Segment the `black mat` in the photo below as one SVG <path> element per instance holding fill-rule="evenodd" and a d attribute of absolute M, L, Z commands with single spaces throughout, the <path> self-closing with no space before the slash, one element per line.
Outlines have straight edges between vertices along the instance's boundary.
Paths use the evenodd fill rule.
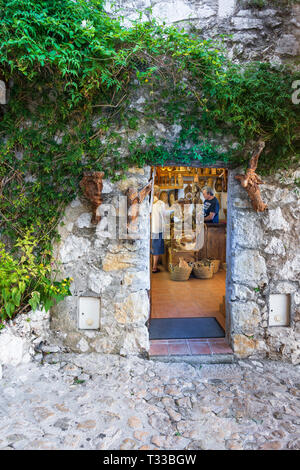
<path fill-rule="evenodd" d="M 193 318 L 189 317 L 187 318 L 173 318 L 151 319 L 149 331 L 150 339 L 178 339 L 201 338 L 216 338 L 225 337 L 225 332 L 218 322 L 215 317 Z"/>

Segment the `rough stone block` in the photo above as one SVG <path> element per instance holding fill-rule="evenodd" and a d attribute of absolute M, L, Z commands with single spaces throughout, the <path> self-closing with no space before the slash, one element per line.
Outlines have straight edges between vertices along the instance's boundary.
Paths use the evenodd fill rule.
<path fill-rule="evenodd" d="M 103 186 L 102 193 L 105 194 L 113 192 L 115 188 L 114 184 L 109 181 L 105 179 L 103 181 Z"/>
<path fill-rule="evenodd" d="M 91 343 L 91 347 L 98 353 L 106 353 L 106 354 L 119 352 L 118 347 L 118 342 L 115 337 L 102 336 L 98 337 Z"/>
<path fill-rule="evenodd" d="M 299 283 L 300 275 L 300 253 L 296 252 L 295 252 L 294 256 L 286 261 L 283 266 L 281 266 L 280 270 L 275 271 L 273 276 L 274 280 L 283 280 L 298 281 Z"/>
<path fill-rule="evenodd" d="M 107 272 L 108 271 L 114 271 L 121 270 L 132 267 L 134 266 L 134 262 L 136 258 L 134 255 L 130 254 L 125 254 L 127 253 L 121 254 L 117 253 L 117 254 L 108 253 L 103 261 L 103 270 Z"/>
<path fill-rule="evenodd" d="M 237 43 L 241 43 L 248 46 L 249 47 L 250 45 L 254 45 L 257 39 L 257 36 L 255 32 L 251 33 L 253 34 L 246 32 L 237 32 L 239 33 L 234 33 L 232 40 Z"/>
<path fill-rule="evenodd" d="M 297 291 L 294 296 L 294 301 L 296 305 L 300 305 L 300 288 L 298 293 Z"/>
<path fill-rule="evenodd" d="M 275 210 L 278 205 L 285 210 L 290 209 L 285 207 L 286 205 L 290 206 L 290 204 L 296 204 L 299 199 L 295 191 L 290 188 L 280 188 L 273 185 L 262 185 L 261 190 L 262 197 L 264 198 L 269 205 L 269 210 L 273 209 L 273 204 Z"/>
<path fill-rule="evenodd" d="M 142 290 L 134 293 L 131 293 L 123 302 L 115 304 L 115 318 L 119 323 L 123 324 L 138 323 L 145 323 L 149 316 L 149 300 L 148 295 L 146 290 Z"/>
<path fill-rule="evenodd" d="M 233 337 L 233 350 L 236 355 L 241 358 L 244 358 L 250 356 L 257 351 L 258 342 L 254 339 L 241 334 L 235 334 Z"/>
<path fill-rule="evenodd" d="M 296 56 L 299 52 L 299 45 L 298 41 L 294 35 L 290 34 L 283 34 L 280 38 L 277 44 L 277 46 L 275 52 L 278 54 L 283 55 Z"/>
<path fill-rule="evenodd" d="M 216 11 L 208 6 L 205 5 L 200 8 L 197 8 L 196 13 L 196 14 L 199 19 L 200 20 L 209 18 L 215 15 L 216 13 Z"/>
<path fill-rule="evenodd" d="M 69 332 L 77 329 L 78 320 L 77 317 L 77 306 L 78 296 L 68 296 L 61 302 L 51 309 L 51 330 L 59 331 L 66 335 L 68 331 Z"/>
<path fill-rule="evenodd" d="M 16 366 L 22 363 L 26 363 L 30 362 L 31 358 L 30 351 L 30 342 L 24 338 L 19 337 L 14 335 L 9 332 L 2 332 L 0 336 L 0 364 Z"/>
<path fill-rule="evenodd" d="M 221 18 L 225 18 L 231 16 L 234 12 L 235 8 L 236 0 L 218 0 L 218 17 Z"/>
<path fill-rule="evenodd" d="M 272 237 L 270 241 L 267 244 L 264 251 L 269 254 L 270 254 L 279 255 L 277 256 L 285 255 L 285 248 L 283 243 L 280 239 L 273 237 Z"/>
<path fill-rule="evenodd" d="M 120 182 L 117 183 L 117 186 L 119 190 L 125 193 L 130 187 L 137 188 L 138 188 L 139 185 L 138 178 L 134 177 L 130 177 L 120 181 Z"/>
<path fill-rule="evenodd" d="M 124 276 L 124 284 L 132 289 L 137 290 L 146 289 L 150 289 L 150 278 L 149 271 L 139 271 L 135 272 L 126 272 Z"/>
<path fill-rule="evenodd" d="M 144 168 L 134 167 L 130 168 L 129 168 L 128 172 L 132 174 L 136 174 L 143 175 L 145 174 L 145 172 Z"/>
<path fill-rule="evenodd" d="M 289 225 L 285 218 L 284 218 L 280 207 L 275 208 L 277 209 L 270 209 L 268 212 L 267 217 L 263 220 L 265 220 L 266 227 L 270 230 L 274 230 L 287 231 L 289 230 Z"/>
<path fill-rule="evenodd" d="M 230 298 L 232 301 L 241 300 L 239 301 L 253 300 L 255 296 L 255 291 L 243 285 L 239 284 L 234 284 L 231 287 L 231 291 Z"/>
<path fill-rule="evenodd" d="M 129 332 L 125 332 L 123 338 L 123 344 L 120 350 L 120 354 L 124 356 L 131 355 L 135 355 L 139 352 L 145 352 L 149 351 L 150 347 L 148 330 L 145 325 L 135 329 Z"/>
<path fill-rule="evenodd" d="M 236 252 L 233 258 L 232 277 L 233 281 L 247 284 L 251 287 L 256 287 L 268 281 L 267 277 L 267 273 L 265 259 L 260 255 L 258 251 L 254 250 L 246 250 L 240 250 Z"/>
<path fill-rule="evenodd" d="M 29 362 L 34 354 L 34 346 L 42 341 L 49 339 L 50 333 L 50 314 L 42 310 L 36 310 L 26 314 L 20 315 L 7 323 L 4 329 L 0 331 L 0 364 L 7 364 L 15 366 L 19 364 Z"/>
<path fill-rule="evenodd" d="M 270 8 L 265 8 L 261 10 L 256 12 L 257 16 L 259 16 L 261 18 L 278 17 L 278 10 Z"/>
<path fill-rule="evenodd" d="M 261 226 L 261 219 L 260 215 L 254 212 L 242 212 L 240 211 L 233 216 L 233 228 L 232 237 L 233 245 L 238 245 L 242 247 L 251 248 L 258 248 L 263 242 L 264 237 L 264 233 Z"/>
<path fill-rule="evenodd" d="M 113 277 L 100 270 L 96 270 L 94 269 L 89 273 L 88 280 L 88 288 L 92 290 L 94 292 L 98 294 L 100 294 L 111 284 Z"/>
<path fill-rule="evenodd" d="M 262 20 L 254 18 L 242 17 L 238 16 L 240 17 L 236 17 L 232 18 L 232 20 L 233 28 L 237 30 L 244 30 L 257 29 L 261 30 L 264 28 L 264 24 Z"/>
<path fill-rule="evenodd" d="M 91 222 L 92 214 L 90 213 L 84 213 L 80 215 L 76 222 L 77 227 L 82 228 L 91 228 L 92 226 Z"/>
<path fill-rule="evenodd" d="M 84 353 L 90 350 L 89 345 L 85 338 L 81 338 L 77 345 L 77 348 L 83 353 Z"/>
<path fill-rule="evenodd" d="M 74 236 L 75 235 L 69 235 L 60 249 L 60 256 L 62 263 L 67 263 L 71 261 L 75 261 L 86 254 L 91 245 L 91 243 L 88 239 Z"/>
<path fill-rule="evenodd" d="M 259 307 L 256 303 L 251 301 L 252 302 L 233 302 L 231 308 L 231 320 L 232 330 L 236 333 L 241 333 L 250 336 L 254 334 L 256 329 L 260 322 L 261 318 Z"/>
<path fill-rule="evenodd" d="M 196 15 L 194 10 L 188 2 L 181 0 L 170 0 L 169 2 L 161 1 L 155 4 L 152 9 L 152 15 L 157 19 L 166 21 L 167 25 L 176 22 L 187 20 L 192 17 L 195 17 Z"/>
<path fill-rule="evenodd" d="M 251 203 L 249 199 L 244 199 L 236 197 L 233 200 L 233 205 L 235 208 L 246 209 L 252 209 Z"/>

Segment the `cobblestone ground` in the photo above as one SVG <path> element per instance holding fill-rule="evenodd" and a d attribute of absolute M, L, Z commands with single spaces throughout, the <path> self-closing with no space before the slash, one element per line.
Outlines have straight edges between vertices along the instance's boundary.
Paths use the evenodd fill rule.
<path fill-rule="evenodd" d="M 300 367 L 282 363 L 258 361 L 241 361 L 235 364 L 193 366 L 182 363 L 163 363 L 134 358 L 124 358 L 112 355 L 100 355 L 50 354 L 43 365 L 36 361 L 16 368 L 8 367 L 4 368 L 3 378 L 0 382 L 0 449 L 7 449 L 177 449 L 300 449 Z"/>

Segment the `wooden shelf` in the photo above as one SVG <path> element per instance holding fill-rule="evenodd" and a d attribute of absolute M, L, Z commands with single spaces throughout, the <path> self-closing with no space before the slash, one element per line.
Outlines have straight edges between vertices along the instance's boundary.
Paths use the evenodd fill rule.
<path fill-rule="evenodd" d="M 226 189 L 227 187 L 227 168 L 207 168 L 184 167 L 176 166 L 173 167 L 169 166 L 158 166 L 156 169 L 155 183 L 163 190 L 183 189 L 185 184 L 199 183 L 201 181 L 210 180 L 210 185 L 214 187 L 216 180 L 221 179 L 223 180 L 222 186 Z"/>

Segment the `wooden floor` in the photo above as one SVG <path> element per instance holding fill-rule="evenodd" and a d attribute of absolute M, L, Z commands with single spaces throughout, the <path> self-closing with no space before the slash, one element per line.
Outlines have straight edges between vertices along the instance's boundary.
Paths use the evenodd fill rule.
<path fill-rule="evenodd" d="M 160 264 L 161 273 L 152 274 L 151 297 L 151 318 L 172 318 L 195 317 L 216 317 L 220 324 L 225 330 L 225 319 L 219 310 L 219 306 L 222 302 L 225 291 L 225 286 L 226 272 L 221 270 L 211 279 L 207 279 L 203 280 L 192 277 L 187 281 L 182 282 L 170 281 L 169 274 Z"/>

